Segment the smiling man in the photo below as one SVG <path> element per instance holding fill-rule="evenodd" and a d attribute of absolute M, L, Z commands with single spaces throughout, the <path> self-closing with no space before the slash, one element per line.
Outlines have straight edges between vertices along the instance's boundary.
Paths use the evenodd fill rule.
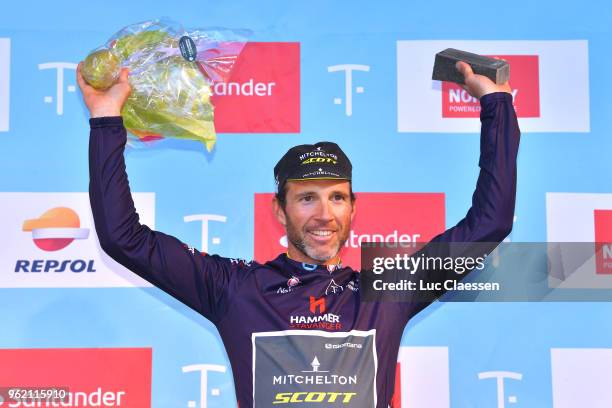
<path fill-rule="evenodd" d="M 428 302 L 361 302 L 360 273 L 340 264 L 339 251 L 348 236 L 357 206 L 352 190 L 352 165 L 337 144 L 327 142 L 293 147 L 280 160 L 274 169 L 277 191 L 273 204 L 276 217 L 287 230 L 288 250 L 267 263 L 247 262 L 198 252 L 171 236 L 150 229 L 140 223 L 131 197 L 123 154 L 127 134 L 119 112 L 130 93 L 127 71 L 123 70 L 119 82 L 106 91 L 96 91 L 83 81 L 79 65 L 77 79 L 90 114 L 90 200 L 97 233 L 102 247 L 115 260 L 200 313 L 215 324 L 225 345 L 232 368 L 238 402 L 241 408 L 255 406 L 388 407 L 393 397 L 397 356 L 403 331 L 410 318 L 427 306 Z M 465 76 L 465 88 L 480 100 L 482 124 L 479 165 L 481 169 L 469 211 L 458 224 L 434 238 L 433 242 L 500 242 L 512 230 L 516 185 L 516 161 L 520 135 L 508 84 L 496 85 L 485 77 L 474 75 L 467 64 L 459 63 L 458 68 Z"/>
<path fill-rule="evenodd" d="M 351 186 L 351 178 L 352 166 L 347 156 L 334 142 L 320 142 L 314 145 L 302 145 L 291 148 L 280 160 L 273 170 L 277 186 L 277 191 L 274 201 L 274 212 L 278 220 L 286 229 L 288 241 L 288 252 L 295 260 L 315 264 L 339 264 L 340 249 L 349 236 L 351 223 L 355 212 L 355 198 Z"/>

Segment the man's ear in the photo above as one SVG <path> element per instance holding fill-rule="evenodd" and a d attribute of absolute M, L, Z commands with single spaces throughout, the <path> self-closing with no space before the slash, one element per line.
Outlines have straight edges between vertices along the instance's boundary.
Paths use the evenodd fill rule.
<path fill-rule="evenodd" d="M 275 216 L 279 223 L 285 227 L 286 227 L 286 216 L 285 212 L 280 204 L 280 203 L 276 197 L 274 197 L 273 200 L 273 211 Z"/>
<path fill-rule="evenodd" d="M 356 201 L 358 200 L 354 200 L 352 203 L 351 216 L 351 223 L 352 223 L 356 213 L 357 208 L 356 207 Z"/>

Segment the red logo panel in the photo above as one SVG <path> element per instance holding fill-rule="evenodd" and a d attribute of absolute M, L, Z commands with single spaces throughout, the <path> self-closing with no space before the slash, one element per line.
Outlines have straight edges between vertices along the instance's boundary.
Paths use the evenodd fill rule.
<path fill-rule="evenodd" d="M 218 133 L 300 133 L 300 43 L 282 43 L 278 42 L 260 43 L 246 43 L 237 61 L 228 82 L 215 84 L 211 102 L 215 105 L 215 128 Z"/>
<path fill-rule="evenodd" d="M 540 117 L 539 76 L 539 59 L 537 55 L 501 55 L 493 56 L 506 60 L 510 65 L 510 84 L 513 90 L 514 106 L 518 117 Z M 450 82 L 442 82 L 442 117 L 447 118 L 478 118 L 480 114 L 480 105 L 478 100 L 472 97 L 458 85 Z"/>
<path fill-rule="evenodd" d="M 118 407 L 134 407 L 151 408 L 151 370 L 152 350 L 148 348 L 118 348 L 114 349 L 92 348 L 90 349 L 0 349 L 0 384 L 4 387 L 29 388 L 68 388 L 68 394 L 60 406 L 64 407 L 99 406 Z"/>
<path fill-rule="evenodd" d="M 360 259 L 361 255 L 359 247 L 361 242 L 385 241 L 390 242 L 427 242 L 445 229 L 445 197 L 443 193 L 357 193 L 357 212 L 355 216 L 349 238 L 341 252 L 342 263 L 359 270 L 361 264 Z M 274 258 L 287 250 L 285 231 L 273 215 L 272 206 L 273 193 L 257 193 L 255 197 L 255 257 L 257 261 L 264 262 Z"/>
<path fill-rule="evenodd" d="M 596 274 L 612 274 L 612 210 L 594 210 L 595 239 L 596 251 Z"/>

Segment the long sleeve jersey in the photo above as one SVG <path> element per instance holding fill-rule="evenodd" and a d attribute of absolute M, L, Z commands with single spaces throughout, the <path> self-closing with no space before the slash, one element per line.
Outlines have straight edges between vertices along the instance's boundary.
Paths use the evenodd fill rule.
<path fill-rule="evenodd" d="M 263 264 L 201 253 L 190 248 L 175 237 L 153 230 L 139 222 L 130 191 L 124 160 L 126 133 L 121 117 L 90 118 L 90 200 L 96 229 L 102 248 L 114 259 L 138 275 L 200 313 L 217 326 L 231 364 L 239 407 L 388 407 L 393 397 L 397 356 L 403 331 L 410 318 L 425 307 L 428 303 L 392 302 L 362 302 L 360 298 L 360 273 L 348 267 L 304 264 L 290 259 L 285 253 Z M 479 175 L 469 211 L 459 223 L 434 238 L 434 242 L 500 242 L 510 233 L 513 220 L 516 186 L 516 163 L 520 133 L 510 94 L 494 93 L 482 97 Z"/>

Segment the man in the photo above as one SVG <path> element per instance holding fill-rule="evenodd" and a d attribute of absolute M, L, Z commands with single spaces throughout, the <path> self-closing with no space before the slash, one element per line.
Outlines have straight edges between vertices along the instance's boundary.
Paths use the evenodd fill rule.
<path fill-rule="evenodd" d="M 102 248 L 121 264 L 202 314 L 216 325 L 226 348 L 232 366 L 238 402 L 241 407 L 298 406 L 388 407 L 394 392 L 395 367 L 401 337 L 407 321 L 428 303 L 360 302 L 360 273 L 340 265 L 339 251 L 348 236 L 356 205 L 351 186 L 351 163 L 340 148 L 329 142 L 297 146 L 289 150 L 273 170 L 278 188 L 273 204 L 276 217 L 287 230 L 288 252 L 264 264 L 234 260 L 197 252 L 175 238 L 140 225 L 130 193 L 123 155 L 126 138 L 120 111 L 130 92 L 127 70 L 122 72 L 119 82 L 106 91 L 96 91 L 83 81 L 78 65 L 77 79 L 90 114 L 90 199 L 96 228 Z M 465 77 L 465 88 L 471 95 L 480 99 L 482 124 L 480 165 L 481 169 L 470 210 L 458 224 L 434 238 L 434 242 L 501 242 L 511 230 L 514 211 L 516 184 L 516 160 L 520 135 L 508 84 L 497 85 L 485 77 L 475 75 L 467 64 L 460 62 L 457 67 Z"/>

